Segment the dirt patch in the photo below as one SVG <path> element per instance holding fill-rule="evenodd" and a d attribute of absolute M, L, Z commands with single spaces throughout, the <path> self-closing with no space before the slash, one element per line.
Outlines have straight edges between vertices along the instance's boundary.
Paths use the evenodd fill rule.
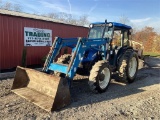
<path fill-rule="evenodd" d="M 88 76 L 83 76 L 77 75 L 74 79 L 73 86 L 71 89 L 72 101 L 70 105 L 64 108 L 59 111 L 56 111 L 52 113 L 48 113 L 40 108 L 18 96 L 11 92 L 11 87 L 14 79 L 4 79 L 0 81 L 0 118 L 3 119 L 13 120 L 16 119 L 29 120 L 42 119 L 46 120 L 51 119 L 55 120 L 64 119 L 92 119 L 90 120 L 97 119 L 114 119 L 118 120 L 127 119 L 125 120 L 131 119 L 135 120 L 140 119 L 145 119 L 150 120 L 154 119 L 156 120 L 160 119 L 160 58 L 152 58 L 148 57 L 150 58 L 146 58 L 145 62 L 140 61 L 141 66 L 139 69 L 135 82 L 131 84 L 127 84 L 118 82 L 114 79 L 112 79 L 111 83 L 108 89 L 105 93 L 100 94 L 96 94 L 92 93 L 89 89 L 88 82 Z"/>

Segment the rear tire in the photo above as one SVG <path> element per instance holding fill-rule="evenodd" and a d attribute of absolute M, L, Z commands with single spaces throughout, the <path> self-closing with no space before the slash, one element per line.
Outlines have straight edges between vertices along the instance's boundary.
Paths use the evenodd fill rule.
<path fill-rule="evenodd" d="M 67 64 L 68 66 L 71 56 L 70 54 L 63 54 L 65 55 L 60 55 L 62 56 L 58 58 L 57 63 L 63 64 Z M 65 77 L 63 76 L 65 76 L 64 73 L 56 72 L 55 70 L 54 74 L 57 76 Z"/>
<path fill-rule="evenodd" d="M 134 82 L 138 69 L 138 57 L 137 53 L 132 51 L 133 50 L 128 50 L 123 54 L 125 55 L 122 55 L 119 61 L 118 70 L 118 72 L 120 80 L 124 81 L 125 82 L 131 83 Z"/>
<path fill-rule="evenodd" d="M 89 80 L 88 85 L 89 83 L 90 88 L 93 92 L 98 93 L 98 92 L 100 93 L 105 92 L 109 85 L 111 78 L 111 72 L 109 67 L 109 63 L 103 60 L 102 60 L 100 61 L 99 61 L 96 63 L 95 64 L 92 68 L 90 72 Z"/>

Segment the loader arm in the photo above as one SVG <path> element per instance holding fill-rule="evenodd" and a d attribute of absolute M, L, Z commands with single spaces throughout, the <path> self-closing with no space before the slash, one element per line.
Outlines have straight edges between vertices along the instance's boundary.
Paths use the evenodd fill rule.
<path fill-rule="evenodd" d="M 72 80 L 75 74 L 79 64 L 83 59 L 84 54 L 87 49 L 95 49 L 103 54 L 103 59 L 107 58 L 106 57 L 106 47 L 107 39 L 102 39 L 104 38 L 99 39 L 95 39 L 79 38 L 66 39 L 60 38 L 59 37 L 54 40 L 56 41 L 53 45 L 51 49 L 45 62 L 43 70 L 44 72 L 48 72 L 48 70 L 57 71 L 66 74 L 66 78 L 67 77 Z M 55 60 L 56 56 L 57 55 L 59 50 L 63 47 L 70 46 L 74 45 L 75 43 L 76 45 L 76 47 L 74 52 L 71 58 L 71 60 L 68 66 L 63 64 L 59 64 L 55 62 L 51 62 Z"/>

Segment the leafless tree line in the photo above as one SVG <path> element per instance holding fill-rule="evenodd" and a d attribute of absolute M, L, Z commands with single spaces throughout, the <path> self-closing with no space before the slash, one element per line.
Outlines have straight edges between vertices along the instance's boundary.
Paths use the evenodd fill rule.
<path fill-rule="evenodd" d="M 41 16 L 43 16 L 55 19 L 61 21 L 65 23 L 76 25 L 84 26 L 88 26 L 89 22 L 88 20 L 88 16 L 87 15 L 83 15 L 78 18 L 73 17 L 73 15 L 66 13 L 62 12 L 58 13 L 51 12 L 51 13 L 42 14 Z M 14 4 L 10 2 L 4 2 L 1 0 L 0 1 L 0 9 L 10 10 L 18 12 L 23 12 L 22 7 L 18 4 Z"/>
<path fill-rule="evenodd" d="M 21 12 L 22 10 L 21 6 L 18 4 L 13 4 L 9 2 L 2 2 L 2 0 L 0 0 L 0 9 L 11 10 L 18 12 Z"/>
<path fill-rule="evenodd" d="M 89 25 L 88 15 L 87 17 L 87 15 L 83 15 L 78 18 L 73 17 L 71 14 L 64 13 L 64 12 L 57 13 L 51 12 L 52 13 L 43 14 L 43 16 L 44 16 L 58 20 L 59 20 L 66 23 L 76 25 L 84 26 Z"/>

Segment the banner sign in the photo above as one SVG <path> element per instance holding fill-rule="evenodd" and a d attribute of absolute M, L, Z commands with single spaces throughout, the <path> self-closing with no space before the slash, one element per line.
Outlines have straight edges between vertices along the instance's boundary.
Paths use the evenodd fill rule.
<path fill-rule="evenodd" d="M 24 46 L 52 46 L 52 30 L 46 29 L 32 28 L 28 27 L 24 27 Z"/>

